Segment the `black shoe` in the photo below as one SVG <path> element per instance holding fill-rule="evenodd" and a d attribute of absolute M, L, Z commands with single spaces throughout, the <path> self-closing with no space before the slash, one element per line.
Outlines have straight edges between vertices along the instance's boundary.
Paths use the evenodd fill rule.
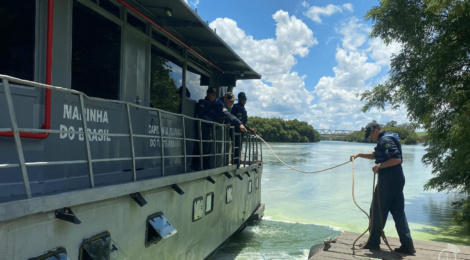
<path fill-rule="evenodd" d="M 379 251 L 381 250 L 380 247 L 380 245 L 373 246 L 368 244 L 364 246 L 363 249 L 367 249 Z M 361 248 L 363 244 L 361 244 L 360 246 Z"/>
<path fill-rule="evenodd" d="M 401 244 L 400 248 L 395 248 L 394 252 L 395 251 L 397 253 L 412 255 L 414 255 L 416 252 L 414 248 L 414 246 L 409 247 L 402 245 Z"/>

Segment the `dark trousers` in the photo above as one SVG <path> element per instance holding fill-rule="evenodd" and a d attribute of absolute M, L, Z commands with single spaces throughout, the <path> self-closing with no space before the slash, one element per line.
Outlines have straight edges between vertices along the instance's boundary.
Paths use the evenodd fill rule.
<path fill-rule="evenodd" d="M 202 123 L 201 126 L 202 136 L 202 140 L 211 140 L 212 138 L 212 127 L 211 125 L 206 123 Z M 211 154 L 212 144 L 211 142 L 203 142 L 203 155 Z M 203 165 L 202 169 L 210 169 L 211 167 L 211 160 L 212 156 L 204 156 L 203 159 Z M 201 170 L 200 163 L 200 157 L 193 157 L 191 168 L 195 170 Z M 200 148 L 199 143 L 196 143 L 195 147 L 194 145 L 193 155 L 200 155 Z"/>
<path fill-rule="evenodd" d="M 403 190 L 405 183 L 405 179 L 401 165 L 391 167 L 380 170 L 378 177 L 378 182 L 374 194 L 374 198 L 373 213 L 371 207 L 371 217 L 373 214 L 373 224 L 369 242 L 368 244 L 372 246 L 380 245 L 380 240 L 382 227 L 385 227 L 389 211 L 392 214 L 397 232 L 398 233 L 401 244 L 408 247 L 413 246 L 413 242 L 410 234 L 410 230 L 408 224 L 404 210 L 405 204 Z M 383 225 L 381 222 L 378 200 L 380 200 L 380 205 Z"/>
<path fill-rule="evenodd" d="M 236 167 L 239 168 L 241 160 L 241 154 L 243 138 L 243 132 L 240 132 L 240 135 L 236 135 L 239 133 L 235 132 L 236 134 L 235 133 L 234 152 L 234 157 L 233 164 L 238 166 Z M 233 133 L 233 129 L 231 129 L 230 132 L 230 136 L 232 139 Z"/>

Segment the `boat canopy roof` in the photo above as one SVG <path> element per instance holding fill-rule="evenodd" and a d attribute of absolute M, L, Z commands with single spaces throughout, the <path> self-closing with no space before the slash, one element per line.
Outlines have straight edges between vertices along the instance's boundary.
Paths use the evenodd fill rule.
<path fill-rule="evenodd" d="M 225 43 L 208 24 L 201 19 L 194 10 L 193 10 L 182 0 L 127 0 L 126 2 L 138 10 L 188 46 L 217 67 L 224 71 L 224 74 L 235 74 L 237 79 L 261 79 L 261 75 L 256 72 Z M 166 12 L 171 9 L 171 16 Z"/>

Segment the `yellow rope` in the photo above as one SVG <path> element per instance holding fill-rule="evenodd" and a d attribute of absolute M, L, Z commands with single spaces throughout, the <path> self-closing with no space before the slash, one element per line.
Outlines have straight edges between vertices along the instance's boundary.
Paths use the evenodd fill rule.
<path fill-rule="evenodd" d="M 325 171 L 339 167 L 348 163 L 352 161 L 347 161 L 338 165 L 328 168 L 316 171 L 303 171 L 295 168 L 287 164 L 278 157 L 270 146 L 267 142 L 257 135 L 254 135 L 255 137 L 260 139 L 271 151 L 274 156 L 282 163 L 289 168 L 296 171 L 304 173 L 317 173 Z M 354 165 L 354 162 L 353 163 Z"/>

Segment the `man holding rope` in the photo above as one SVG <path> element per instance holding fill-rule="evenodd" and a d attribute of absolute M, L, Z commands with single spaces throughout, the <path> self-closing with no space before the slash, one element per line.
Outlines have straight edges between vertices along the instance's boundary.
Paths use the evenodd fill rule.
<path fill-rule="evenodd" d="M 374 160 L 376 164 L 372 169 L 373 173 L 378 175 L 378 182 L 374 194 L 373 204 L 371 207 L 371 217 L 373 216 L 372 228 L 370 231 L 370 237 L 363 249 L 380 250 L 380 238 L 387 219 L 388 213 L 391 213 L 395 222 L 396 229 L 400 239 L 401 244 L 401 248 L 395 248 L 395 252 L 413 255 L 415 251 L 404 209 L 405 204 L 403 190 L 405 183 L 405 179 L 402 167 L 402 161 L 403 157 L 400 140 L 397 134 L 390 134 L 382 130 L 379 124 L 372 122 L 367 125 L 365 131 L 365 137 L 377 142 L 377 146 L 374 148 L 375 152 L 367 153 L 360 153 L 351 155 L 351 161 L 357 157 Z"/>

